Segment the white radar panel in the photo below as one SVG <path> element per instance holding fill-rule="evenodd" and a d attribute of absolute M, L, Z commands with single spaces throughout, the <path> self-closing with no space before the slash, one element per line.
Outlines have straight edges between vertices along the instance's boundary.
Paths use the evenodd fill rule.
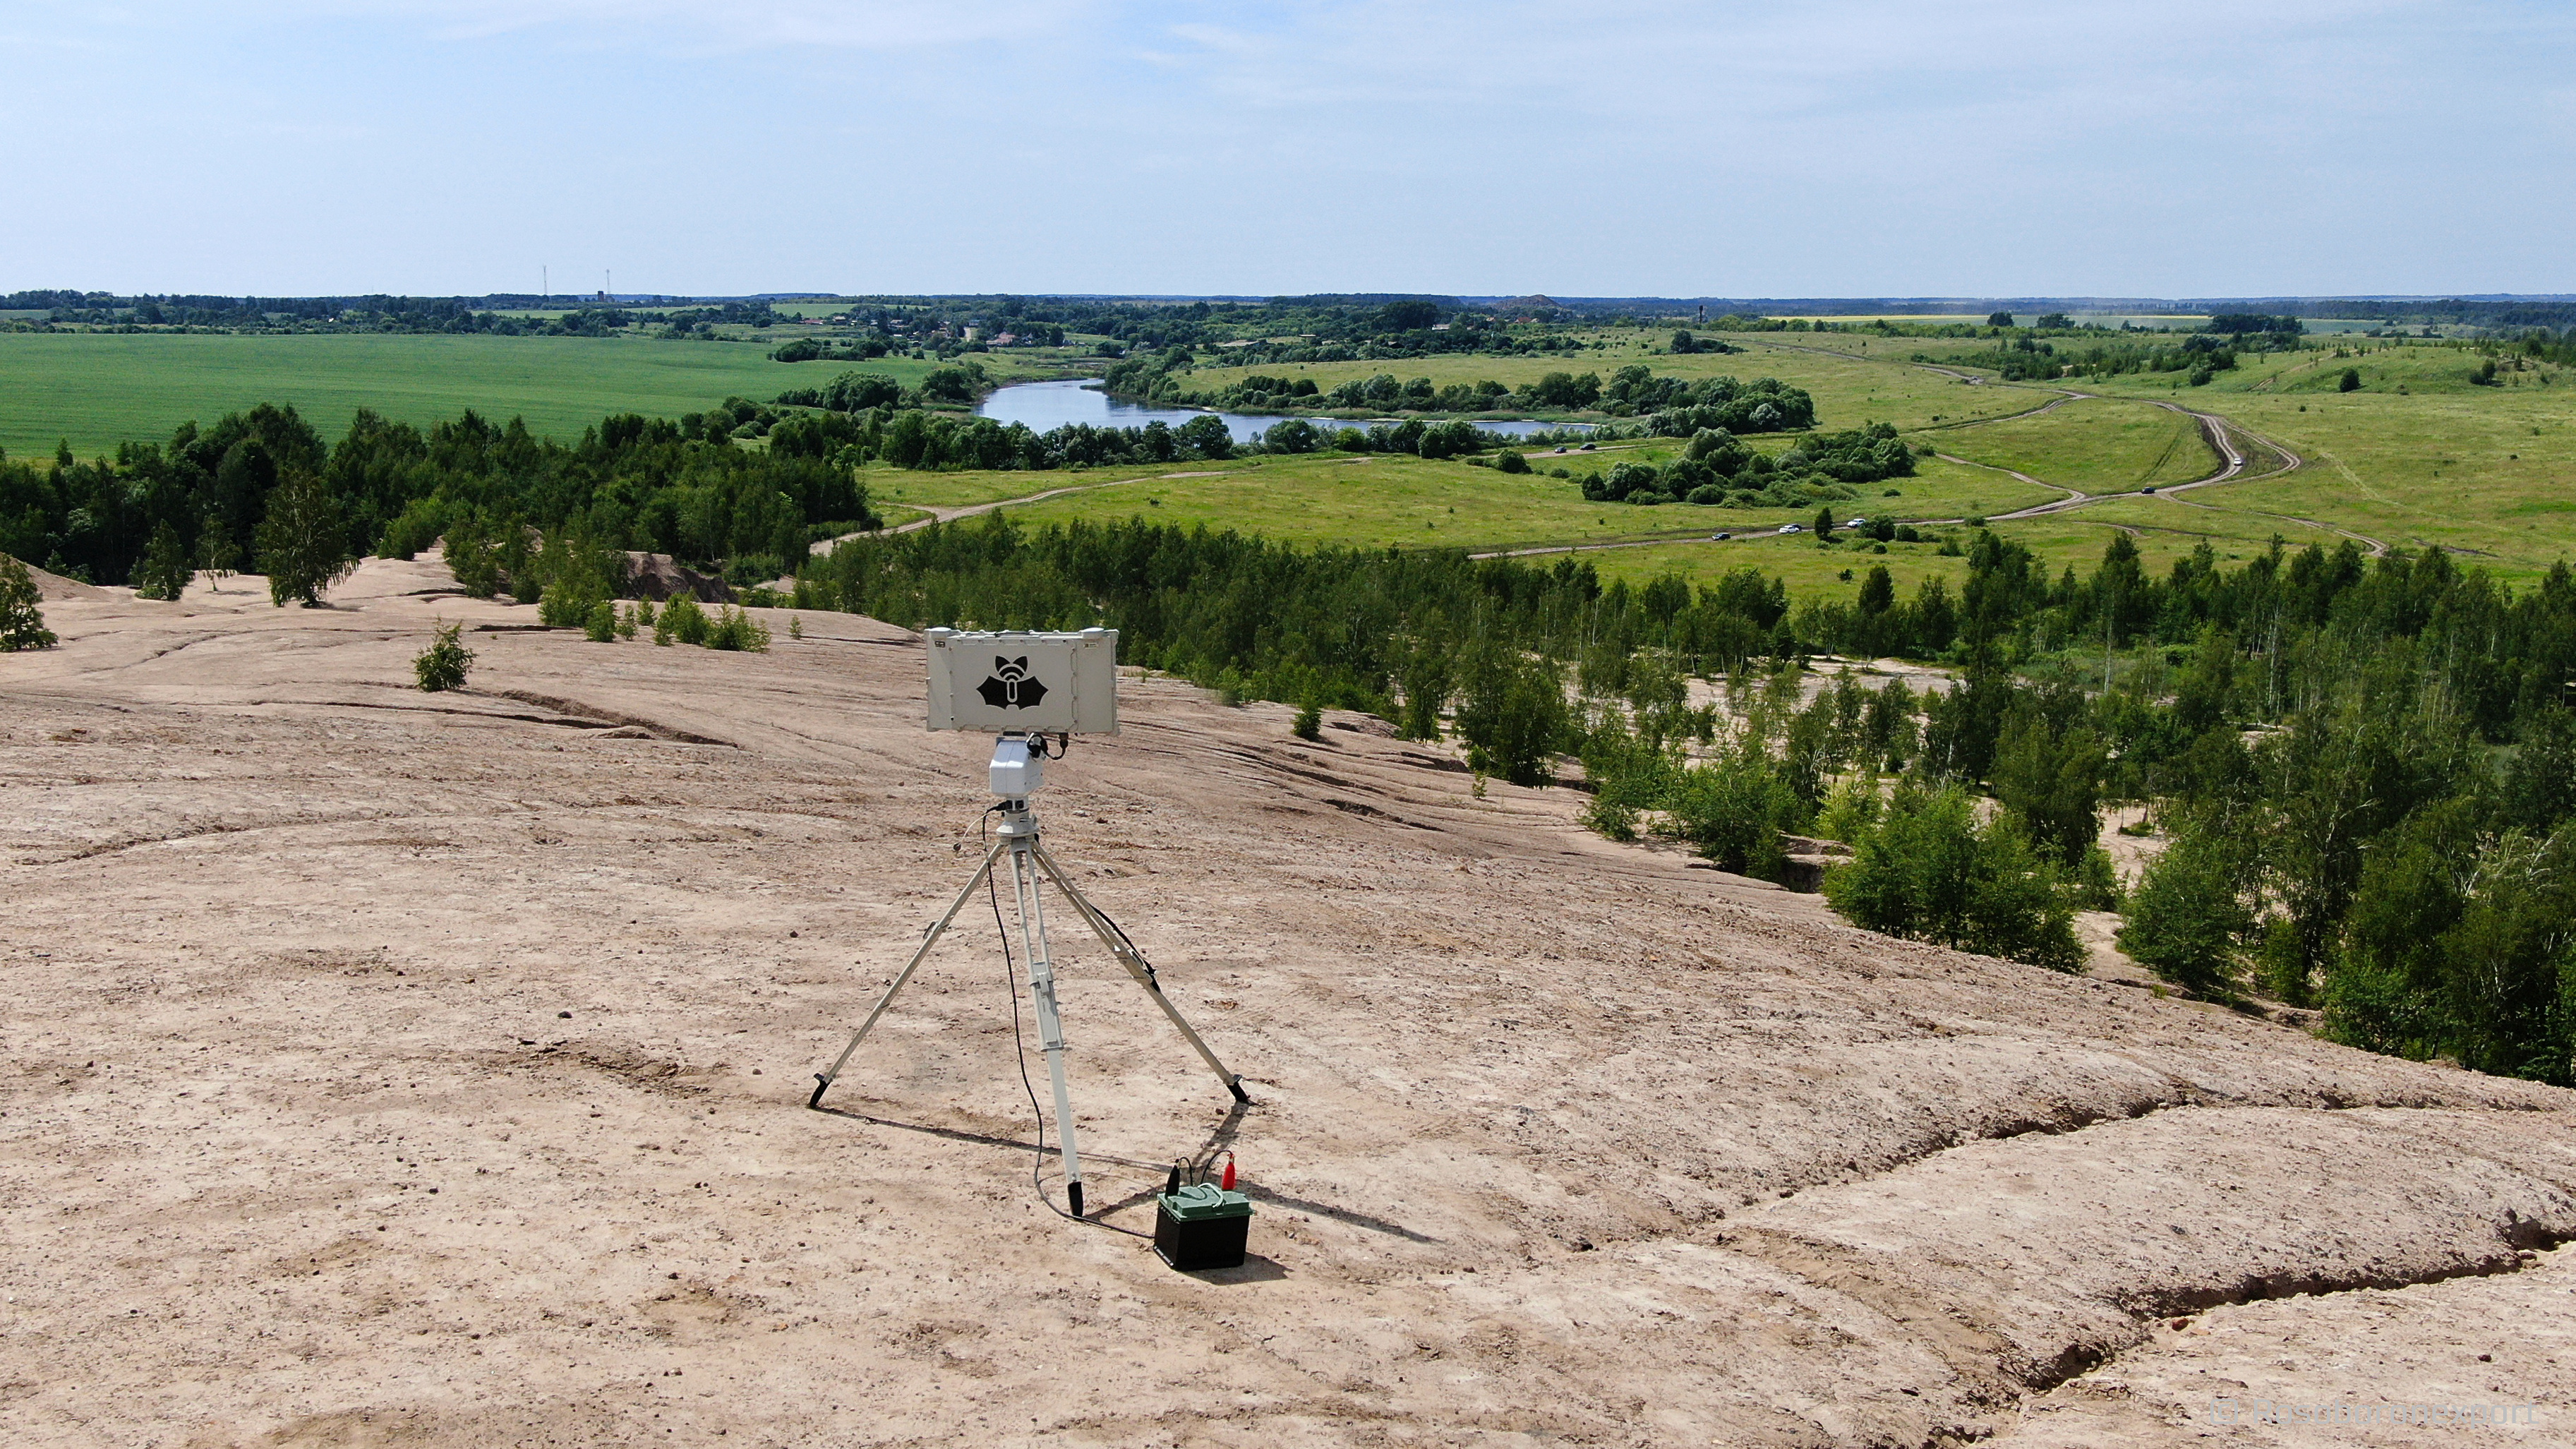
<path fill-rule="evenodd" d="M 934 628 L 928 630 L 928 729 L 991 733 L 1116 734 L 1117 630 L 1097 628 L 1074 632 L 981 632 Z"/>

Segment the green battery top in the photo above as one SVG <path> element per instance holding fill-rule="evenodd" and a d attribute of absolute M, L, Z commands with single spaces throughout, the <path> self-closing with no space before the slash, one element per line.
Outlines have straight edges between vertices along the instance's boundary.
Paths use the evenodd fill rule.
<path fill-rule="evenodd" d="M 1247 1195 L 1241 1192 L 1224 1190 L 1212 1184 L 1201 1183 L 1182 1187 L 1177 1193 L 1160 1194 L 1158 1199 L 1163 1211 L 1176 1221 L 1186 1222 L 1251 1216 L 1252 1209 Z"/>

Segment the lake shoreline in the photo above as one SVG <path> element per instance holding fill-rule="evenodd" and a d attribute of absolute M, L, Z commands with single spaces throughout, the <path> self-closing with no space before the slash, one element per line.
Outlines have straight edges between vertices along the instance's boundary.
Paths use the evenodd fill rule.
<path fill-rule="evenodd" d="M 975 414 L 1006 423 L 1019 422 L 1039 432 L 1077 422 L 1098 426 L 1138 427 L 1157 420 L 1174 427 L 1205 416 L 1222 420 L 1237 443 L 1253 442 L 1270 426 L 1291 418 L 1304 418 L 1320 428 L 1393 426 L 1416 420 L 1429 424 L 1460 420 L 1487 431 L 1520 436 L 1563 429 L 1596 430 L 1600 422 L 1543 419 L 1517 415 L 1421 413 L 1384 415 L 1272 410 L 1261 408 L 1224 410 L 1193 403 L 1157 402 L 1110 393 L 1097 377 L 1013 383 L 992 389 L 976 404 Z"/>

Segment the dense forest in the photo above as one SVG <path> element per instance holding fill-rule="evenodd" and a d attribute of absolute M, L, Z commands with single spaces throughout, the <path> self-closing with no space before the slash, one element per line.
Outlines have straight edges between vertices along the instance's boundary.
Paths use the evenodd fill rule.
<path fill-rule="evenodd" d="M 176 295 L 123 297 L 62 291 L 21 292 L 0 299 L 0 311 L 44 312 L 42 319 L 16 325 L 42 330 L 64 325 L 96 330 L 151 330 L 271 333 L 418 333 L 606 337 L 634 328 L 659 327 L 658 336 L 686 337 L 718 323 L 766 328 L 781 319 L 766 302 L 728 303 L 675 310 L 639 310 L 624 304 L 579 305 L 580 298 L 433 298 L 378 295 L 347 297 L 277 298 Z M 566 307 L 570 309 L 550 318 L 511 316 L 504 310 Z"/>
<path fill-rule="evenodd" d="M 783 361 L 864 359 L 889 354 L 953 356 L 1006 344 L 1061 347 L 1075 334 L 1096 339 L 1113 356 L 1135 349 L 1224 348 L 1235 363 L 1294 363 L 1478 352 L 1511 355 L 1573 352 L 1586 346 L 1553 308 L 1502 309 L 1422 297 L 1345 297 L 1176 302 L 1148 299 L 1038 298 L 995 296 L 837 298 L 824 335 L 803 337 L 774 353 Z M 705 338 L 718 325 L 765 331 L 793 319 L 765 298 L 696 302 L 524 295 L 434 298 L 383 295 L 293 298 L 113 294 L 58 289 L 23 291 L 0 298 L 0 311 L 22 314 L 8 325 L 22 329 L 213 330 L 244 332 L 385 332 Z M 571 307 L 560 319 L 510 314 Z"/>
<path fill-rule="evenodd" d="M 1102 386 L 1110 395 L 1155 402 L 1269 412 L 1597 412 L 1615 418 L 1651 417 L 1650 435 L 1687 436 L 1702 428 L 1723 428 L 1738 434 L 1800 430 L 1815 425 L 1815 409 L 1809 393 L 1767 377 L 1743 383 L 1731 376 L 1694 379 L 1656 373 L 1645 363 L 1615 369 L 1606 384 L 1598 372 L 1550 372 L 1516 387 L 1491 379 L 1437 386 L 1427 376 L 1400 382 L 1392 372 L 1350 379 L 1325 390 L 1313 380 L 1254 373 L 1222 387 L 1200 387 L 1191 380 L 1200 359 L 1178 346 L 1157 355 L 1131 359 L 1108 369 Z"/>
<path fill-rule="evenodd" d="M 2327 1032 L 2356 1045 L 2566 1083 L 2576 1040 L 2576 580 L 2564 566 L 2519 595 L 2438 552 L 2365 560 L 2355 549 L 2274 551 L 2233 570 L 2200 553 L 2154 579 L 2121 537 L 2090 576 L 2050 575 L 2020 546 L 1979 529 L 1958 594 L 1934 581 L 1899 603 L 1883 568 L 1871 572 L 1857 606 L 1791 605 L 1779 583 L 1745 570 L 1713 586 L 1602 584 L 1586 564 L 1543 567 L 1436 552 L 1297 550 L 1249 538 L 1136 523 L 1027 530 L 1001 520 L 846 543 L 800 578 L 796 602 L 919 624 L 1120 628 L 1128 658 L 1235 694 L 1380 711 L 1420 738 L 1454 727 L 1480 769 L 1531 782 L 1580 756 L 1598 829 L 1673 834 L 1735 870 L 1778 873 L 1789 834 L 1822 829 L 1856 847 L 1825 889 L 1859 923 L 2071 970 L 2081 962 L 2071 913 L 2127 901 L 2126 949 L 2174 984 L 2223 1001 L 2253 990 L 2323 1009 Z M 1797 660 L 1830 646 L 1911 653 L 1952 665 L 1955 687 L 1914 696 L 1901 682 L 1868 689 L 1847 673 L 1802 705 Z M 2173 843 L 2138 882 L 2118 880 L 2096 841 L 2105 802 L 2146 800 Z M 1689 703 L 1691 676 L 1725 677 L 1733 709 Z"/>
<path fill-rule="evenodd" d="M 123 444 L 114 456 L 81 461 L 65 450 L 46 461 L 0 459 L 0 551 L 91 583 L 131 583 L 165 529 L 164 559 L 220 569 L 254 566 L 271 497 L 290 479 L 312 478 L 330 501 L 330 529 L 344 555 L 408 556 L 458 527 L 502 550 L 515 591 L 541 590 L 552 567 L 522 558 L 521 535 L 577 537 L 599 548 L 664 552 L 745 585 L 775 579 L 792 569 L 810 539 L 874 527 L 874 514 L 853 470 L 875 462 L 907 469 L 1039 470 L 1225 459 L 1245 453 L 1390 452 L 1438 459 L 1490 451 L 1510 441 L 1460 420 L 1327 430 L 1286 418 L 1259 441 L 1238 444 L 1215 416 L 1131 429 L 1072 424 L 1043 433 L 952 410 L 973 397 L 982 377 L 970 358 L 907 389 L 879 376 L 848 374 L 783 408 L 736 397 L 673 421 L 612 415 L 569 446 L 533 437 L 517 419 L 500 426 L 471 412 L 425 431 L 362 410 L 342 440 L 328 446 L 292 408 L 262 405 L 203 428 L 184 424 L 166 444 Z"/>
<path fill-rule="evenodd" d="M 1880 423 L 1838 433 L 1814 433 L 1775 457 L 1748 450 L 1725 427 L 1712 423 L 1695 428 L 1682 456 L 1662 465 L 1623 461 L 1578 481 L 1585 499 L 1650 505 L 1674 502 L 1741 507 L 1791 508 L 1858 498 L 1864 485 L 1914 474 L 1914 457 L 1891 425 Z M 1699 418 L 1656 415 L 1656 432 L 1678 437 Z"/>
<path fill-rule="evenodd" d="M 2303 344 L 2303 327 L 2296 317 L 2222 313 L 2212 317 L 2198 330 L 2178 338 L 2093 332 L 2081 343 L 2060 344 L 2028 331 L 1986 352 L 1953 356 L 1945 361 L 1994 370 L 2010 381 L 2074 376 L 2098 377 L 2142 373 L 2186 373 L 2191 386 L 2205 385 L 2217 373 L 2237 368 L 2240 353 L 2288 350 Z M 1915 361 L 1933 361 L 1925 354 L 1916 354 Z"/>
<path fill-rule="evenodd" d="M 653 550 L 716 566 L 743 581 L 776 577 L 821 527 L 837 532 L 870 526 L 874 516 L 851 472 L 818 459 L 735 446 L 723 422 L 612 416 L 569 446 L 533 437 L 518 420 L 499 426 L 471 412 L 423 431 L 361 410 L 344 437 L 329 446 L 292 408 L 261 405 L 205 428 L 183 424 L 166 445 L 126 444 L 113 457 L 80 462 L 65 451 L 46 462 L 0 459 L 0 550 L 91 582 L 128 583 L 165 530 L 180 560 L 208 568 L 251 569 L 263 553 L 262 528 L 282 490 L 297 483 L 319 486 L 339 553 L 408 556 L 457 527 L 496 541 L 515 589 L 533 599 L 546 580 L 530 567 L 528 538 L 579 538 L 600 548 Z"/>
<path fill-rule="evenodd" d="M 1573 355 L 1593 345 L 1586 333 L 1601 326 L 1677 326 L 1672 353 L 1732 350 L 1709 333 L 1782 332 L 1995 339 L 2018 351 L 2023 340 L 2134 340 L 2142 328 L 2073 322 L 2070 308 L 2175 318 L 2173 329 L 2279 339 L 2310 319 L 2376 320 L 2391 331 L 2465 326 L 2497 340 L 2537 331 L 2559 347 L 2576 331 L 2576 303 L 2561 299 L 2273 299 L 2248 312 L 2246 302 L 2181 299 L 2026 299 L 1978 324 L 1942 316 L 1984 303 L 1875 299 L 1482 299 L 1390 294 L 1218 299 L 1078 298 L 993 295 L 813 297 L 836 306 L 827 335 L 806 339 L 782 360 L 862 360 L 891 353 L 950 356 L 1000 345 L 1060 346 L 1087 338 L 1111 356 L 1176 347 L 1219 353 L 1234 367 L 1400 359 L 1450 354 Z M 422 332 L 704 338 L 718 325 L 765 330 L 794 319 L 775 308 L 784 296 L 712 300 L 520 294 L 433 298 L 384 295 L 268 298 L 37 289 L 0 296 L 8 327 L 161 330 Z M 512 316 L 570 307 L 560 319 Z M 2181 320 L 2202 315 L 2213 321 L 2191 330 Z M 1881 314 L 1864 321 L 1827 320 L 1857 313 Z"/>

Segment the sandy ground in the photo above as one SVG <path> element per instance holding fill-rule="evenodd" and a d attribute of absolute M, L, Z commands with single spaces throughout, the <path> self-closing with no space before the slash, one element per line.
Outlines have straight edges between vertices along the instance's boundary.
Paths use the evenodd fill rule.
<path fill-rule="evenodd" d="M 1805 898 L 1585 835 L 1572 792 L 1472 786 L 1451 752 L 1348 727 L 1299 743 L 1280 707 L 1227 708 L 1176 681 L 1130 680 L 1120 737 L 1079 742 L 1040 798 L 1054 850 L 1137 939 L 1258 1105 L 1233 1105 L 1096 944 L 1058 932 L 1094 1225 L 1065 1222 L 1041 1198 L 992 915 L 973 908 L 818 1113 L 804 1102 L 818 1072 L 973 864 L 988 742 L 920 730 L 921 651 L 903 630 L 822 614 L 764 656 L 585 642 L 512 607 L 455 598 L 435 564 L 371 563 L 321 611 L 270 609 L 254 578 L 154 605 L 115 592 L 48 605 L 62 648 L 0 660 L 0 1428 L 14 1444 L 1873 1444 L 2456 1443 L 2461 1429 L 2214 1422 L 2214 1403 L 2521 1406 L 2498 1440 L 2575 1444 L 2576 1094 L 2345 1051 L 2267 1019 L 1855 932 Z M 1245 1269 L 1176 1275 L 1141 1240 L 1167 1162 L 1232 1147 L 1259 1208 Z M 480 660 L 465 694 L 422 695 L 408 671 L 436 616 L 466 621 Z"/>

